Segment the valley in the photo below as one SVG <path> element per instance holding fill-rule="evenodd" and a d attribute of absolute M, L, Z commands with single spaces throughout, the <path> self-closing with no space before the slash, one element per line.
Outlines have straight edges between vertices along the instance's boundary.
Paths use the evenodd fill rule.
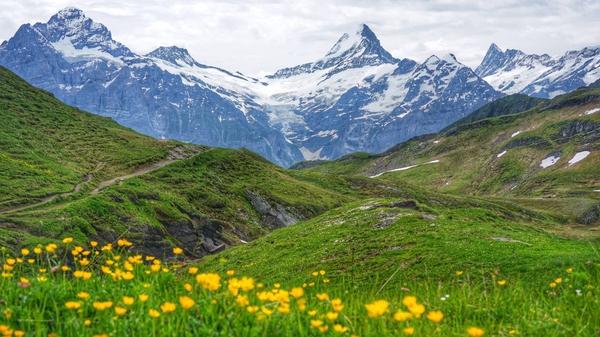
<path fill-rule="evenodd" d="M 596 336 L 600 329 L 600 48 L 588 47 L 558 56 L 530 54 L 492 44 L 478 67 L 471 69 L 451 54 L 431 56 L 420 62 L 391 55 L 366 23 L 344 33 L 322 58 L 256 78 L 197 62 L 184 47 L 160 47 L 141 55 L 113 39 L 109 29 L 70 6 L 52 15 L 46 23 L 25 24 L 0 47 L 0 290 L 0 333 L 4 336 L 92 337 L 125 336 L 328 336 L 371 337 L 404 336 L 535 337 Z"/>

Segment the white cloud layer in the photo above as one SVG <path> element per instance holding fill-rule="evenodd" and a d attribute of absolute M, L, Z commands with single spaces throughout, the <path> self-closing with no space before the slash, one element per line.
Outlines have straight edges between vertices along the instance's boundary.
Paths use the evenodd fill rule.
<path fill-rule="evenodd" d="M 516 48 L 532 53 L 562 54 L 567 50 L 600 44 L 600 0 L 507 0 L 503 1 L 481 0 L 415 0 L 411 1 L 375 0 L 295 0 L 287 1 L 265 0 L 129 0 L 1 0 L 0 5 L 0 41 L 10 38 L 22 23 L 47 22 L 52 14 L 65 7 L 72 6 L 82 9 L 91 18 L 106 25 L 112 32 L 114 38 L 139 53 L 146 53 L 159 46 L 175 45 L 187 48 L 195 59 L 200 62 L 250 74 L 269 73 L 279 68 L 312 61 L 323 56 L 341 35 L 362 23 L 367 23 L 375 32 L 385 48 L 398 58 L 406 57 L 421 61 L 433 54 L 454 53 L 461 62 L 473 67 L 479 63 L 491 42 L 495 42 L 502 48 Z"/>

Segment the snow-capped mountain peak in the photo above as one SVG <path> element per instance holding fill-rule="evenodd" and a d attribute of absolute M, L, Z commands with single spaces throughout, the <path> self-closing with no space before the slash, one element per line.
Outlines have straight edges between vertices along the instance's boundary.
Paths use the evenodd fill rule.
<path fill-rule="evenodd" d="M 189 53 L 187 49 L 175 46 L 165 47 L 160 47 L 145 55 L 145 56 L 149 57 L 156 58 L 169 62 L 173 64 L 182 66 L 186 65 L 191 67 L 197 63 Z"/>
<path fill-rule="evenodd" d="M 339 58 L 344 59 L 360 57 L 376 58 L 383 62 L 395 62 L 394 57 L 382 47 L 379 40 L 373 31 L 365 24 L 361 24 L 354 32 L 344 33 L 325 56 L 323 61 Z"/>
<path fill-rule="evenodd" d="M 130 50 L 118 42 L 113 40 L 111 32 L 105 26 L 100 23 L 94 22 L 91 18 L 87 17 L 83 11 L 77 8 L 71 7 L 67 7 L 51 17 L 47 23 L 37 23 L 33 27 L 43 35 L 57 50 L 68 58 L 73 62 L 88 59 L 95 55 L 100 57 L 103 53 L 106 58 L 110 58 L 119 63 L 118 58 L 135 56 Z"/>
<path fill-rule="evenodd" d="M 300 65 L 295 67 L 280 69 L 273 75 L 267 77 L 272 78 L 285 78 L 301 74 L 312 73 L 321 70 L 327 70 L 329 76 L 342 71 L 352 68 L 360 68 L 366 66 L 376 66 L 384 64 L 393 64 L 399 61 L 383 48 L 379 40 L 373 31 L 365 24 L 360 24 L 358 28 L 350 32 L 344 33 L 337 41 L 324 57 L 314 62 Z"/>
<path fill-rule="evenodd" d="M 495 88 L 507 94 L 520 93 L 546 98 L 552 97 L 591 83 L 600 76 L 600 48 L 585 48 L 581 50 L 569 51 L 559 58 L 554 58 L 546 54 L 527 54 L 520 50 L 514 49 L 501 50 L 496 44 L 492 43 L 480 65 L 476 68 L 475 72 Z"/>

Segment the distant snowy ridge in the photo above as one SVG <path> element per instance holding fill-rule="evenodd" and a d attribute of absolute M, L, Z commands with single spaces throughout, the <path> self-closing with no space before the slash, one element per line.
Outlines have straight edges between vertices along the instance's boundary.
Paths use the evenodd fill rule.
<path fill-rule="evenodd" d="M 551 98 L 591 84 L 600 78 L 600 47 L 585 48 L 577 51 L 569 51 L 559 58 L 554 58 L 546 54 L 541 55 L 527 54 L 519 50 L 509 49 L 502 51 L 496 44 L 492 44 L 481 63 L 474 71 L 495 88 L 507 94 L 521 93 L 542 98 Z"/>

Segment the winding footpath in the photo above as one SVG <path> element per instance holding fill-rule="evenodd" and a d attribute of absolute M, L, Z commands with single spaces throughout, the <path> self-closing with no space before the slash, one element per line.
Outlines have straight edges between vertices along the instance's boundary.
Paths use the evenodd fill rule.
<path fill-rule="evenodd" d="M 90 191 L 89 195 L 95 195 L 104 189 L 128 179 L 152 172 L 172 163 L 181 160 L 186 159 L 195 154 L 194 152 L 185 154 L 178 153 L 175 149 L 169 153 L 166 159 L 144 166 L 137 168 L 133 172 L 104 181 L 100 182 L 97 187 Z M 21 205 L 0 210 L 0 214 L 8 214 L 39 207 L 52 202 L 62 197 L 68 197 L 77 193 L 80 192 L 83 185 L 90 182 L 92 178 L 92 174 L 86 174 L 83 181 L 75 186 L 72 191 L 49 195 L 43 198 L 39 201 L 35 203 L 25 205 Z M 93 171 L 96 172 L 104 165 L 101 164 Z"/>

